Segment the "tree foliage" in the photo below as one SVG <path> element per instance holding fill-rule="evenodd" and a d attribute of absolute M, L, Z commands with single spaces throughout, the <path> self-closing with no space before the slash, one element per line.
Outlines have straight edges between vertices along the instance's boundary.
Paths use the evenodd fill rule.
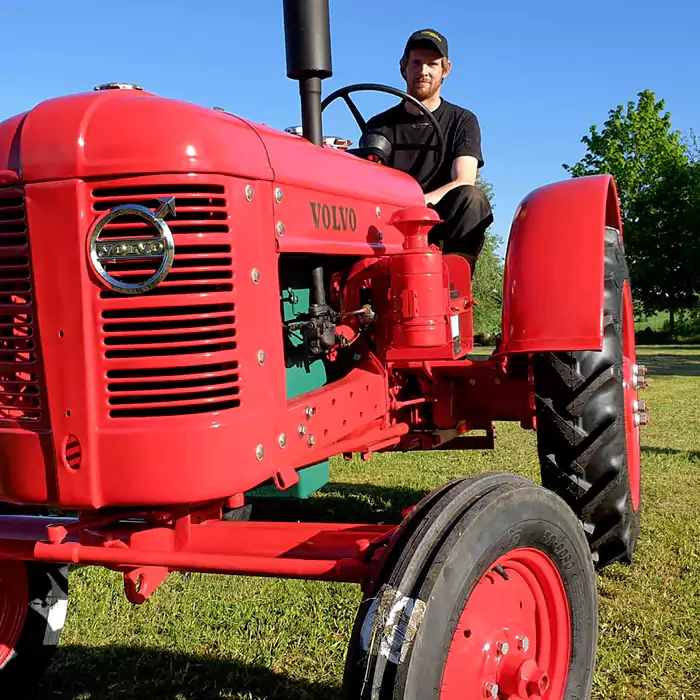
<path fill-rule="evenodd" d="M 602 129 L 595 125 L 589 127 L 589 134 L 581 139 L 588 149 L 582 160 L 572 166 L 564 164 L 564 168 L 574 177 L 608 172 L 615 178 L 623 214 L 626 218 L 634 215 L 635 203 L 663 179 L 667 167 L 683 163 L 686 159 L 680 132 L 672 130 L 670 112 L 661 113 L 666 105 L 663 100 L 657 101 L 654 93 L 648 90 L 638 93 L 638 103 L 631 101 L 610 111 Z"/>
<path fill-rule="evenodd" d="M 674 312 L 695 306 L 700 292 L 700 161 L 697 144 L 693 132 L 686 138 L 672 128 L 670 113 L 664 111 L 666 105 L 649 90 L 638 93 L 637 103 L 630 101 L 611 110 L 602 128 L 593 125 L 582 141 L 588 149 L 583 158 L 573 166 L 563 166 L 574 178 L 603 172 L 611 174 L 616 182 L 622 211 L 624 235 L 634 293 L 639 306 L 647 313 L 670 310 L 672 320 Z"/>
<path fill-rule="evenodd" d="M 486 234 L 484 245 L 478 259 L 473 281 L 473 296 L 477 303 L 474 309 L 474 334 L 479 335 L 494 335 L 500 332 L 501 326 L 501 313 L 503 298 L 503 261 L 497 253 L 502 240 L 494 234 L 490 227 Z M 491 201 L 493 208 L 493 189 L 492 185 L 479 176 L 477 184 Z"/>

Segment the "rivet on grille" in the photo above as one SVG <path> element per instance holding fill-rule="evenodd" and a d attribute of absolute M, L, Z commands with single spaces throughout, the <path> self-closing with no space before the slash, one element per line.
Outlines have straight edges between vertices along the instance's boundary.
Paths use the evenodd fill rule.
<path fill-rule="evenodd" d="M 286 446 L 287 442 L 286 436 L 284 433 L 280 434 L 278 438 L 279 445 L 282 449 Z"/>
<path fill-rule="evenodd" d="M 262 460 L 264 457 L 265 452 L 264 448 L 262 444 L 259 444 L 256 449 L 256 456 L 258 460 Z"/>
<path fill-rule="evenodd" d="M 284 235 L 285 227 L 283 223 L 284 222 L 278 221 L 276 225 L 276 230 L 279 236 L 283 236 Z"/>
<path fill-rule="evenodd" d="M 309 435 L 308 438 L 308 443 L 309 447 L 313 447 L 315 444 L 315 439 L 313 435 Z"/>
<path fill-rule="evenodd" d="M 257 355 L 258 363 L 263 366 L 266 360 L 266 355 L 264 351 L 263 350 L 259 350 Z"/>
<path fill-rule="evenodd" d="M 254 191 L 253 187 L 251 185 L 247 185 L 245 189 L 246 200 L 250 201 L 253 199 Z"/>
<path fill-rule="evenodd" d="M 376 208 L 376 214 L 377 218 L 380 218 L 381 214 L 381 209 L 378 205 Z"/>
<path fill-rule="evenodd" d="M 283 192 L 280 188 L 276 188 L 275 191 L 275 199 L 277 203 L 281 203 L 283 198 Z"/>
<path fill-rule="evenodd" d="M 260 279 L 260 273 L 258 269 L 254 267 L 251 273 L 251 277 L 254 284 L 258 284 L 258 283 Z"/>

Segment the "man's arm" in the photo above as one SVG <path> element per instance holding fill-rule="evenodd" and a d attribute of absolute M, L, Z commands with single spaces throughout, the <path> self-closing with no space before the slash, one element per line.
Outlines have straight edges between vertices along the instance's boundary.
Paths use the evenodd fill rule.
<path fill-rule="evenodd" d="M 465 155 L 459 156 L 453 161 L 451 172 L 452 182 L 425 194 L 425 204 L 435 204 L 448 192 L 456 187 L 464 185 L 475 185 L 477 176 L 478 162 L 474 156 Z"/>
<path fill-rule="evenodd" d="M 477 117 L 472 113 L 463 113 L 460 119 L 451 142 L 448 146 L 449 157 L 453 158 L 451 169 L 451 175 L 452 181 L 443 186 L 425 194 L 425 204 L 436 204 L 448 192 L 457 187 L 465 185 L 475 185 L 478 168 L 484 165 L 481 143 L 481 131 Z"/>

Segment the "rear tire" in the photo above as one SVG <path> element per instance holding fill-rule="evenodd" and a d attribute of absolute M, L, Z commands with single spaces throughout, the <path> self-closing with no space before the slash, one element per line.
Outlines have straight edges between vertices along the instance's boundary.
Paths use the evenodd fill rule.
<path fill-rule="evenodd" d="M 466 698 L 547 695 L 547 700 L 587 700 L 590 695 L 597 651 L 597 597 L 595 573 L 589 549 L 578 520 L 557 495 L 522 478 L 485 476 L 465 480 L 451 487 L 423 513 L 418 527 L 383 576 L 382 585 L 360 606 L 348 653 L 344 685 L 345 697 L 354 700 L 452 700 Z"/>
<path fill-rule="evenodd" d="M 641 512 L 641 483 L 639 427 L 635 423 L 635 402 L 638 398 L 635 382 L 636 355 L 629 276 L 620 231 L 609 227 L 605 231 L 604 333 L 602 350 L 564 353 L 549 353 L 536 356 L 534 368 L 538 446 L 542 484 L 562 497 L 582 521 L 598 569 L 616 561 L 631 564 L 639 535 Z"/>

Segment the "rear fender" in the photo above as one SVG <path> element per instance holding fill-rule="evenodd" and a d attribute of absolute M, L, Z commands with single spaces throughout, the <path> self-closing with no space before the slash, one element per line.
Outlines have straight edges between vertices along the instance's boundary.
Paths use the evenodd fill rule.
<path fill-rule="evenodd" d="M 597 175 L 563 181 L 535 190 L 523 200 L 514 217 L 506 253 L 502 326 L 502 353 L 595 350 L 602 348 L 604 276 L 604 235 L 606 225 L 622 230 L 616 186 L 610 175 Z"/>

